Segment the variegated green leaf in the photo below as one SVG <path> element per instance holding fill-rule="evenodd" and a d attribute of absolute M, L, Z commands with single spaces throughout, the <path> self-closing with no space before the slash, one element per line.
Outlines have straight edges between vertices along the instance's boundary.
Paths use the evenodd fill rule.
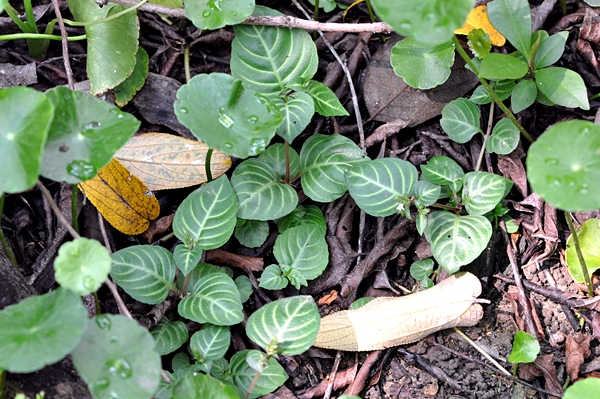
<path fill-rule="evenodd" d="M 414 196 L 414 202 L 417 207 L 427 207 L 431 205 L 437 201 L 440 197 L 441 193 L 441 187 L 426 180 L 419 180 L 414 184 L 412 188 L 411 195 Z"/>
<path fill-rule="evenodd" d="M 269 146 L 264 152 L 259 155 L 259 160 L 270 165 L 278 176 L 279 180 L 284 180 L 286 176 L 286 153 L 285 144 L 281 143 L 277 143 Z M 290 177 L 293 178 L 300 173 L 300 158 L 297 152 L 290 146 L 288 146 Z"/>
<path fill-rule="evenodd" d="M 184 245 L 180 244 L 175 247 L 173 254 L 174 260 L 177 266 L 184 276 L 188 275 L 190 271 L 194 269 L 199 262 L 202 256 L 203 252 L 201 248 L 195 247 L 191 250 Z"/>
<path fill-rule="evenodd" d="M 259 287 L 272 290 L 277 290 L 285 288 L 288 284 L 288 280 L 286 278 L 283 274 L 281 269 L 279 265 L 268 265 L 263 271 L 261 275 L 260 280 Z"/>
<path fill-rule="evenodd" d="M 491 135 L 486 142 L 486 149 L 490 152 L 504 155 L 509 154 L 517 147 L 520 137 L 520 133 L 514 123 L 507 118 L 502 118 L 494 127 Z"/>
<path fill-rule="evenodd" d="M 464 175 L 462 168 L 453 160 L 445 156 L 435 156 L 430 159 L 427 164 L 421 165 L 422 176 L 426 179 L 435 184 L 442 185 L 449 185 L 454 192 L 457 192 L 462 186 L 462 178 Z"/>
<path fill-rule="evenodd" d="M 452 140 L 461 143 L 465 143 L 471 139 L 475 134 L 482 132 L 480 126 L 480 111 L 477 105 L 465 98 L 459 98 L 452 101 L 445 106 L 442 111 L 442 119 L 439 121 L 443 129 Z"/>
<path fill-rule="evenodd" d="M 297 92 L 292 95 L 285 98 L 285 100 L 281 98 L 273 98 L 272 100 L 282 113 L 283 121 L 277 130 L 276 133 L 290 144 L 307 126 L 310 122 L 315 111 L 315 105 L 313 100 L 308 94 L 301 92 Z"/>
<path fill-rule="evenodd" d="M 234 235 L 241 245 L 251 248 L 260 247 L 266 240 L 269 234 L 269 225 L 267 221 L 238 219 L 238 221 L 234 233 Z"/>
<path fill-rule="evenodd" d="M 268 361 L 268 365 L 263 370 L 259 377 L 256 381 L 253 389 L 248 399 L 253 399 L 267 394 L 273 391 L 282 385 L 287 380 L 288 376 L 283 368 L 272 356 Z M 255 350 L 243 350 L 233 355 L 230 362 L 230 367 L 227 374 L 234 384 L 239 388 L 241 392 L 249 392 L 249 388 L 254 382 L 257 372 L 245 361 L 250 352 L 259 352 Z"/>
<path fill-rule="evenodd" d="M 344 116 L 349 115 L 345 108 L 342 105 L 340 101 L 332 90 L 324 84 L 317 81 L 311 80 L 304 89 L 311 96 L 314 101 L 314 107 L 317 113 L 323 116 Z"/>
<path fill-rule="evenodd" d="M 211 324 L 205 324 L 200 331 L 193 334 L 190 341 L 190 346 L 191 352 L 194 358 L 201 363 L 203 363 L 221 358 L 223 357 L 228 350 L 231 338 L 231 334 L 229 328 L 224 326 L 218 326 Z"/>
<path fill-rule="evenodd" d="M 509 191 L 513 184 L 510 180 L 496 174 L 485 172 L 470 172 L 465 175 L 463 179 L 464 186 L 462 196 L 465 207 L 470 215 L 482 215 L 494 209 L 496 206 Z"/>
<path fill-rule="evenodd" d="M 327 227 L 325 218 L 319 208 L 314 205 L 299 205 L 296 209 L 284 217 L 276 221 L 280 234 L 289 228 L 305 224 L 314 224 L 320 227 L 325 235 Z"/>
<path fill-rule="evenodd" d="M 329 258 L 328 246 L 322 233 L 322 229 L 318 226 L 313 224 L 306 224 L 285 230 L 277 239 L 274 246 L 273 253 L 280 265 L 288 266 L 300 272 L 306 280 L 311 280 L 319 276 L 323 271 L 327 265 Z"/>
<path fill-rule="evenodd" d="M 188 330 L 185 324 L 181 321 L 171 321 L 165 316 L 150 332 L 156 343 L 155 351 L 162 356 L 170 353 L 180 348 L 188 339 Z"/>

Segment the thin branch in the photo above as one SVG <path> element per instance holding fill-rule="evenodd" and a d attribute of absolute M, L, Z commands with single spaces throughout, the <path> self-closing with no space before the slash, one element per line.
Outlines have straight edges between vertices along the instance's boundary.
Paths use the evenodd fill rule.
<path fill-rule="evenodd" d="M 133 317 L 126 307 L 126 306 L 118 291 L 116 284 L 109 278 L 107 278 L 104 283 L 107 285 L 113 296 L 116 302 L 119 309 L 120 313 L 127 317 L 127 318 L 134 319 Z"/>
<path fill-rule="evenodd" d="M 68 36 L 59 6 L 58 0 L 52 0 L 59 27 L 61 34 L 62 50 L 64 65 L 68 83 L 69 88 L 73 91 L 74 89 L 74 84 L 73 73 L 70 64 L 69 60 L 68 43 Z"/>

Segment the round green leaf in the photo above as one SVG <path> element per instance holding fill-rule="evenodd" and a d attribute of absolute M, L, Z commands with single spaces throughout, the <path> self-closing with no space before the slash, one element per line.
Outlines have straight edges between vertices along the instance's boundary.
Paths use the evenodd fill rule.
<path fill-rule="evenodd" d="M 170 291 L 175 289 L 173 284 L 176 268 L 173 258 L 170 252 L 164 248 L 158 246 L 144 245 L 137 245 L 120 250 L 112 254 L 112 269 L 110 274 L 113 279 L 125 292 L 138 301 L 149 304 L 156 304 L 164 301 Z"/>
<path fill-rule="evenodd" d="M 345 116 L 349 115 L 333 91 L 323 83 L 314 80 L 310 80 L 304 89 L 311 96 L 314 101 L 314 107 L 316 112 L 323 116 Z"/>
<path fill-rule="evenodd" d="M 279 109 L 282 113 L 283 121 L 277 130 L 277 134 L 290 144 L 309 124 L 315 111 L 315 105 L 313 100 L 310 95 L 302 92 L 297 92 L 285 98 L 285 102 L 281 97 L 273 97 L 272 101 Z"/>
<path fill-rule="evenodd" d="M 487 172 L 468 172 L 463 179 L 463 191 L 462 196 L 465 207 L 470 215 L 483 215 L 496 207 L 508 192 L 513 184 L 511 181 L 501 176 Z"/>
<path fill-rule="evenodd" d="M 577 381 L 566 390 L 564 394 L 563 399 L 600 399 L 600 379 L 593 377 L 590 377 Z M 587 3 L 591 3 L 591 0 L 586 0 Z M 595 6 L 600 6 L 600 4 L 595 4 Z"/>
<path fill-rule="evenodd" d="M 288 280 L 286 278 L 283 274 L 279 265 L 268 265 L 263 271 L 260 278 L 259 287 L 272 290 L 277 290 L 285 288 L 288 284 Z"/>
<path fill-rule="evenodd" d="M 0 181 L 0 192 L 16 193 L 24 191 L 34 186 L 38 178 L 42 156 L 42 151 L 46 140 L 46 136 L 54 115 L 54 108 L 45 95 L 30 88 L 24 87 L 12 87 L 8 89 L 0 89 L 0 139 L 0 170 L 2 170 L 2 177 Z"/>
<path fill-rule="evenodd" d="M 245 89 L 240 81 L 233 78 L 229 75 L 220 73 L 213 73 L 209 75 L 203 74 L 194 76 L 191 80 L 177 91 L 177 99 L 174 104 L 175 112 L 179 121 L 193 132 L 195 136 L 210 147 L 221 151 L 231 156 L 245 158 L 259 154 L 266 148 L 282 121 L 281 112 L 266 97 L 253 91 Z"/>
<path fill-rule="evenodd" d="M 559 105 L 570 108 L 574 108 L 578 107 L 585 110 L 589 110 L 589 103 L 585 84 L 581 76 L 576 72 L 566 68 L 550 67 L 536 71 L 535 75 L 535 79 L 538 91 L 553 103 Z"/>
<path fill-rule="evenodd" d="M 526 161 L 527 176 L 533 190 L 551 205 L 562 210 L 571 211 L 590 211 L 600 209 L 600 186 L 598 182 L 600 174 L 600 126 L 588 121 L 566 121 L 554 125 L 541 135 L 530 147 Z"/>
<path fill-rule="evenodd" d="M 135 321 L 120 315 L 102 314 L 88 321 L 87 326 L 83 339 L 71 355 L 75 367 L 82 378 L 87 384 L 95 398 L 111 398 L 150 399 L 157 390 L 159 386 L 161 367 L 161 358 L 154 349 L 155 343 L 149 332 Z"/>
<path fill-rule="evenodd" d="M 228 241 L 232 234 L 236 223 L 236 215 L 238 208 L 237 199 L 228 178 L 224 175 L 202 186 L 189 195 L 181 204 L 177 210 L 173 222 L 173 230 L 176 237 L 189 247 L 199 247 L 203 249 L 209 249 L 218 248 Z"/>
<path fill-rule="evenodd" d="M 270 165 L 258 159 L 248 159 L 237 166 L 231 178 L 231 184 L 235 192 L 239 206 L 237 214 L 239 218 L 254 220 L 273 220 L 284 216 L 291 212 L 296 206 L 299 199 L 296 192 L 290 185 L 280 182 L 278 174 L 272 169 Z"/>
<path fill-rule="evenodd" d="M 194 25 L 201 29 L 209 30 L 213 30 L 221 28 L 227 25 L 232 25 L 239 24 L 252 14 L 255 2 L 254 0 L 220 0 L 194 1 L 184 0 L 186 17 L 191 20 Z"/>
<path fill-rule="evenodd" d="M 417 170 L 410 162 L 394 158 L 382 158 L 360 164 L 352 167 L 345 175 L 348 191 L 358 206 L 368 214 L 374 216 L 388 216 L 398 212 L 398 207 L 400 203 L 400 197 L 407 197 L 410 193 L 413 185 L 417 179 Z"/>
<path fill-rule="evenodd" d="M 433 212 L 429 215 L 427 227 L 425 231 L 425 237 L 430 244 L 433 256 L 442 267 L 450 274 L 457 272 L 461 266 L 468 264 L 477 258 L 483 251 L 486 247 L 492 234 L 492 228 L 490 223 L 484 216 L 460 216 L 444 211 Z"/>
<path fill-rule="evenodd" d="M 195 359 L 201 363 L 222 358 L 228 350 L 231 339 L 231 334 L 229 328 L 224 326 L 218 326 L 211 324 L 205 324 L 200 331 L 198 331 L 191 336 L 190 345 L 191 352 Z"/>
<path fill-rule="evenodd" d="M 27 298 L 17 304 L 5 307 L 0 313 L 0 369 L 18 373 L 28 373 L 41 369 L 45 366 L 57 362 L 68 354 L 77 346 L 84 332 L 87 318 L 87 312 L 78 295 L 65 288 L 60 288 L 47 294 Z"/>
<path fill-rule="evenodd" d="M 587 267 L 589 276 L 596 270 L 600 268 L 600 247 L 598 244 L 600 241 L 600 220 L 592 217 L 576 229 L 581 251 Z M 573 235 L 570 235 L 567 241 L 566 258 L 569 272 L 574 281 L 582 283 L 585 282 L 580 262 L 575 249 Z"/>
<path fill-rule="evenodd" d="M 423 280 L 427 278 L 432 274 L 434 266 L 433 260 L 429 258 L 420 260 L 413 263 L 410 267 L 410 275 L 416 280 Z"/>
<path fill-rule="evenodd" d="M 267 394 L 273 391 L 282 385 L 287 380 L 288 376 L 283 368 L 275 359 L 271 357 L 257 380 L 251 393 L 248 399 L 253 399 Z M 250 353 L 259 351 L 253 350 L 243 350 L 234 354 L 231 359 L 228 374 L 236 386 L 243 392 L 248 392 L 254 380 L 257 373 L 247 362 L 246 358 Z"/>
<path fill-rule="evenodd" d="M 468 45 L 473 53 L 477 58 L 482 59 L 488 56 L 491 50 L 490 36 L 483 29 L 477 28 L 468 33 Z"/>
<path fill-rule="evenodd" d="M 427 207 L 431 205 L 437 201 L 440 197 L 441 193 L 441 187 L 426 180 L 418 180 L 413 186 L 411 192 L 411 196 L 413 196 L 415 205 L 422 208 Z"/>
<path fill-rule="evenodd" d="M 269 234 L 269 225 L 267 221 L 249 220 L 238 219 L 238 223 L 233 234 L 241 244 L 249 248 L 257 248 L 264 244 Z"/>
<path fill-rule="evenodd" d="M 59 87 L 46 91 L 46 95 L 55 106 L 55 117 L 50 127 L 42 161 L 40 174 L 45 177 L 57 181 L 64 181 L 71 184 L 75 184 L 93 178 L 99 170 L 109 162 L 119 148 L 125 144 L 139 128 L 140 123 L 133 115 L 123 112 L 113 105 L 82 92 L 74 92 L 65 87 Z"/>
<path fill-rule="evenodd" d="M 203 250 L 197 246 L 192 249 L 190 249 L 183 244 L 180 244 L 175 247 L 173 254 L 173 258 L 177 266 L 184 276 L 186 276 L 196 267 L 200 260 L 203 254 Z"/>
<path fill-rule="evenodd" d="M 169 399 L 240 399 L 239 394 L 230 386 L 214 377 L 201 373 L 189 373 L 183 378 L 179 380 L 173 388 L 172 397 L 168 396 Z"/>
<path fill-rule="evenodd" d="M 355 165 L 367 160 L 362 150 L 351 140 L 341 135 L 334 135 L 328 136 L 314 133 L 304 144 L 301 150 L 300 159 L 302 170 L 302 187 L 306 195 L 314 201 L 323 202 L 330 202 L 342 196 L 347 191 L 344 177 L 345 171 Z"/>
<path fill-rule="evenodd" d="M 502 118 L 494 127 L 491 135 L 486 142 L 486 149 L 490 152 L 504 155 L 509 154 L 517 147 L 520 137 L 520 133 L 518 129 L 510 119 L 506 118 Z"/>
<path fill-rule="evenodd" d="M 60 285 L 73 291 L 79 295 L 84 296 L 97 291 L 102 284 L 106 280 L 111 269 L 111 257 L 107 249 L 97 241 L 85 238 L 76 238 L 75 240 L 63 244 L 58 251 L 58 256 L 54 262 L 55 276 L 56 280 Z"/>
<path fill-rule="evenodd" d="M 514 87 L 511 99 L 511 105 L 515 114 L 518 113 L 532 105 L 536 99 L 538 90 L 534 81 L 526 79 L 521 81 Z"/>
<path fill-rule="evenodd" d="M 489 19 L 493 25 L 522 55 L 529 59 L 530 54 L 532 26 L 531 21 L 531 12 L 528 0 L 498 0 L 488 4 L 487 11 Z"/>
<path fill-rule="evenodd" d="M 413 37 L 409 37 L 400 41 L 393 47 L 391 52 L 390 61 L 395 73 L 403 79 L 409 86 L 423 90 L 437 87 L 446 81 L 450 75 L 451 69 L 454 62 L 454 45 L 451 41 L 439 44 L 424 44 Z"/>
<path fill-rule="evenodd" d="M 491 53 L 481 61 L 481 65 L 479 71 L 479 76 L 488 79 L 519 79 L 526 75 L 528 71 L 528 66 L 526 62 L 518 58 L 511 55 L 496 53 Z"/>
<path fill-rule="evenodd" d="M 286 148 L 284 143 L 278 143 L 269 146 L 264 152 L 259 155 L 258 159 L 263 162 L 268 164 L 275 172 L 280 180 L 285 180 L 286 176 Z M 300 158 L 297 152 L 290 146 L 288 146 L 290 178 L 293 178 L 300 173 Z"/>
<path fill-rule="evenodd" d="M 272 355 L 283 354 L 292 356 L 305 352 L 315 342 L 320 324 L 320 316 L 316 304 L 311 296 L 295 296 L 277 300 L 265 305 L 252 314 L 248 319 L 246 326 L 246 332 L 249 338 L 269 353 L 270 349 L 275 345 Z"/>
<path fill-rule="evenodd" d="M 534 362 L 540 351 L 540 345 L 536 338 L 526 332 L 518 330 L 515 335 L 512 350 L 507 360 L 512 363 L 529 363 Z"/>
<path fill-rule="evenodd" d="M 482 133 L 480 126 L 480 109 L 471 101 L 464 98 L 459 98 L 447 104 L 442 110 L 442 119 L 439 121 L 443 129 L 452 140 L 459 143 L 467 143 L 476 133 Z"/>
<path fill-rule="evenodd" d="M 155 351 L 162 356 L 170 353 L 180 348 L 188 339 L 188 330 L 185 324 L 181 321 L 171 321 L 165 316 L 150 332 L 156 343 Z"/>
<path fill-rule="evenodd" d="M 312 223 L 291 228 L 284 231 L 277 239 L 274 245 L 273 253 L 280 265 L 285 265 L 300 272 L 306 280 L 310 280 L 314 279 L 320 275 L 328 264 L 329 258 L 328 246 L 322 233 L 322 229 Z"/>
<path fill-rule="evenodd" d="M 443 43 L 451 39 L 454 31 L 462 27 L 474 5 L 474 0 L 404 0 L 400 1 L 380 0 L 371 0 L 372 5 L 381 20 L 391 25 L 394 30 L 404 36 L 412 36 L 418 41 L 434 45 Z"/>
<path fill-rule="evenodd" d="M 178 311 L 181 316 L 199 323 L 210 323 L 215 325 L 226 326 L 237 324 L 244 319 L 240 295 L 234 282 L 229 276 L 224 273 L 210 273 L 188 286 L 189 292 L 187 296 L 178 304 Z"/>
<path fill-rule="evenodd" d="M 314 224 L 320 227 L 325 235 L 327 227 L 325 218 L 319 208 L 313 205 L 299 205 L 296 209 L 284 217 L 276 221 L 280 234 L 289 228 L 305 224 Z"/>

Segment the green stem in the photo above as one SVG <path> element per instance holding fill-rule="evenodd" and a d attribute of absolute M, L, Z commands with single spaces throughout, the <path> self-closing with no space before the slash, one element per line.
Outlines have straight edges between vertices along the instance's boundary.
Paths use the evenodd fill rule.
<path fill-rule="evenodd" d="M 12 34 L 0 35 L 0 41 L 10 40 L 29 39 L 37 39 L 44 40 L 42 39 L 62 41 L 61 36 L 51 35 L 47 34 L 31 33 L 18 33 L 16 34 Z M 86 35 L 81 35 L 79 36 L 71 36 L 66 39 L 69 41 L 75 41 L 86 40 Z"/>
<path fill-rule="evenodd" d="M 29 25 L 25 22 L 21 21 L 19 17 L 18 18 L 18 13 L 11 5 L 7 3 L 5 10 L 6 12 L 16 25 L 24 32 L 28 32 L 29 30 Z"/>
<path fill-rule="evenodd" d="M 189 57 L 190 59 L 190 45 L 186 44 L 184 48 L 184 68 L 186 83 L 190 83 L 189 82 L 191 78 L 190 69 Z"/>
<path fill-rule="evenodd" d="M 9 259 L 13 264 L 18 271 L 20 269 L 19 268 L 14 255 L 7 242 L 2 229 L 0 225 L 0 240 L 2 243 L 2 245 L 6 254 Z M 3 213 L 3 210 L 5 195 L 3 192 L 1 195 L 0 193 L 0 217 Z M 0 371 L 1 373 L 1 368 Z"/>
<path fill-rule="evenodd" d="M 564 17 L 567 13 L 567 7 L 566 0 L 560 0 L 561 10 L 561 11 Z"/>
<path fill-rule="evenodd" d="M 143 0 L 133 6 L 128 8 L 108 17 L 99 20 L 86 22 L 80 22 L 64 19 L 64 23 L 67 25 L 72 26 L 87 27 L 102 23 L 108 22 L 128 13 L 134 11 L 149 1 L 147 0 Z"/>
<path fill-rule="evenodd" d="M 577 256 L 579 261 L 580 265 L 588 290 L 588 295 L 592 298 L 594 295 L 593 290 L 593 286 L 591 282 L 586 263 L 581 250 L 577 233 L 575 228 L 573 224 L 571 216 L 569 212 L 564 211 L 565 217 L 569 226 L 573 239 Z"/>
<path fill-rule="evenodd" d="M 493 99 L 494 101 L 507 116 L 515 125 L 524 137 L 531 143 L 534 141 L 533 139 L 520 123 L 519 123 L 514 115 L 504 104 L 497 94 L 489 84 L 484 78 L 479 77 L 479 72 L 477 68 L 465 51 L 462 47 L 458 39 L 455 34 L 452 39 L 456 49 L 461 57 L 463 58 L 471 70 L 478 78 L 480 82 Z"/>
<path fill-rule="evenodd" d="M 370 18 L 371 23 L 375 23 L 375 17 L 371 4 L 370 0 L 365 0 L 365 1 L 368 11 Z M 379 42 L 384 43 L 384 40 L 385 42 L 383 35 L 380 33 L 378 33 Z"/>
<path fill-rule="evenodd" d="M 285 142 L 285 147 L 286 167 L 286 173 L 285 182 L 288 184 L 290 184 L 290 159 L 289 144 L 286 140 Z"/>
<path fill-rule="evenodd" d="M 487 129 L 485 135 L 484 133 L 484 138 L 482 146 L 477 163 L 475 169 L 475 171 L 479 171 L 479 170 L 481 166 L 486 149 L 487 140 L 488 140 L 491 134 L 492 130 L 492 126 L 494 114 L 494 104 L 493 101 L 490 105 L 490 114 L 489 116 Z"/>
<path fill-rule="evenodd" d="M 206 175 L 207 179 L 207 183 L 213 180 L 211 170 L 211 159 L 213 151 L 213 149 L 209 148 L 206 155 L 205 170 Z"/>
<path fill-rule="evenodd" d="M 74 230 L 78 233 L 80 233 L 78 223 L 77 201 L 78 199 L 78 185 L 76 184 L 72 186 L 72 218 L 72 223 Z"/>
<path fill-rule="evenodd" d="M 318 22 L 319 12 L 319 0 L 315 0 L 314 13 L 314 21 L 317 22 Z M 318 33 L 317 31 L 313 31 L 313 40 L 317 39 Z"/>

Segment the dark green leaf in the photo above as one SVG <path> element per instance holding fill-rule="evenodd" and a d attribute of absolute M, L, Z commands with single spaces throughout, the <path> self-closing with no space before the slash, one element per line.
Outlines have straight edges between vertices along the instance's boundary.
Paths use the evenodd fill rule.
<path fill-rule="evenodd" d="M 482 215 L 494 209 L 496 206 L 504 197 L 513 185 L 512 181 L 495 174 L 487 172 L 468 172 L 463 179 L 463 190 L 462 195 L 466 210 L 472 215 Z"/>
<path fill-rule="evenodd" d="M 427 278 L 432 274 L 434 266 L 433 260 L 429 258 L 420 260 L 413 263 L 410 267 L 410 275 L 416 280 L 423 280 Z"/>
<path fill-rule="evenodd" d="M 229 328 L 224 326 L 218 326 L 211 324 L 205 324 L 200 331 L 193 334 L 190 341 L 190 346 L 191 352 L 196 360 L 203 363 L 221 358 L 225 355 L 229 347 L 231 339 L 231 334 Z"/>
<path fill-rule="evenodd" d="M 226 383 L 206 374 L 198 373 L 190 373 L 180 380 L 177 383 L 173 388 L 173 396 L 168 399 L 241 399 L 241 396 L 230 386 Z"/>
<path fill-rule="evenodd" d="M 442 128 L 451 139 L 459 143 L 467 143 L 476 133 L 482 133 L 480 126 L 480 109 L 471 101 L 464 98 L 459 98 L 448 103 L 442 110 L 442 118 L 440 121 Z"/>
<path fill-rule="evenodd" d="M 588 110 L 589 106 L 587 95 L 587 90 L 584 82 L 580 75 L 576 72 L 565 68 L 550 67 L 536 71 L 535 79 L 538 90 L 554 104 L 572 108 L 580 107 L 581 109 Z"/>
<path fill-rule="evenodd" d="M 530 80 L 523 80 L 514 87 L 512 94 L 511 101 L 512 109 L 515 114 L 518 113 L 532 105 L 536 99 L 538 90 L 534 81 Z"/>
<path fill-rule="evenodd" d="M 239 24 L 252 14 L 255 4 L 255 0 L 220 0 L 196 1 L 184 0 L 185 9 L 187 18 L 191 20 L 194 25 L 201 29 L 208 30 L 213 30 L 221 28 L 227 25 L 232 25 Z"/>
<path fill-rule="evenodd" d="M 249 220 L 238 219 L 238 224 L 235 228 L 234 235 L 241 245 L 251 248 L 256 248 L 263 245 L 269 234 L 269 225 L 267 221 Z"/>
<path fill-rule="evenodd" d="M 149 58 L 147 52 L 141 47 L 139 47 L 136 54 L 136 62 L 135 67 L 130 76 L 126 78 L 127 79 L 114 88 L 115 98 L 115 103 L 121 107 L 127 104 L 133 97 L 143 86 L 148 75 Z"/>
<path fill-rule="evenodd" d="M 186 325 L 181 321 L 171 321 L 165 316 L 150 332 L 156 343 L 155 351 L 162 356 L 170 353 L 180 348 L 188 339 L 188 330 Z"/>
<path fill-rule="evenodd" d="M 439 185 L 431 183 L 427 180 L 418 180 L 413 186 L 411 192 L 411 196 L 414 196 L 414 201 L 415 205 L 419 208 L 423 208 L 431 205 L 437 201 L 440 198 L 441 188 Z"/>
<path fill-rule="evenodd" d="M 249 399 L 253 399 L 267 394 L 273 391 L 282 385 L 287 380 L 288 376 L 284 370 L 274 358 L 270 358 L 267 365 L 256 382 Z M 243 392 L 248 392 L 250 387 L 258 373 L 247 363 L 246 358 L 252 350 L 243 350 L 233 355 L 230 362 L 230 368 L 227 373 L 236 386 Z"/>
<path fill-rule="evenodd" d="M 173 255 L 174 260 L 177 266 L 184 276 L 187 276 L 197 265 L 199 263 L 203 253 L 203 250 L 199 247 L 195 247 L 191 249 L 187 247 L 183 244 L 178 244 L 175 248 Z"/>
<path fill-rule="evenodd" d="M 280 265 L 288 266 L 300 272 L 306 280 L 310 280 L 314 279 L 320 275 L 328 264 L 329 258 L 328 247 L 321 229 L 319 226 L 312 224 L 305 224 L 285 230 L 277 239 L 274 245 L 273 253 Z"/>
<path fill-rule="evenodd" d="M 305 224 L 314 224 L 320 227 L 325 235 L 327 226 L 325 218 L 319 208 L 313 205 L 298 205 L 296 209 L 284 217 L 276 221 L 280 233 L 282 233 L 289 228 Z"/>
<path fill-rule="evenodd" d="M 279 265 L 268 265 L 264 270 L 261 275 L 260 280 L 259 287 L 272 290 L 277 290 L 285 288 L 288 284 L 288 280 L 286 278 L 283 274 Z"/>
<path fill-rule="evenodd" d="M 462 169 L 453 159 L 443 156 L 435 156 L 430 159 L 427 164 L 421 165 L 421 169 L 423 177 L 434 184 L 443 185 L 449 185 L 453 184 L 458 187 L 456 191 L 462 186 L 462 177 L 465 175 Z"/>
<path fill-rule="evenodd" d="M 502 101 L 506 100 L 511 94 L 513 89 L 515 86 L 515 82 L 512 80 L 501 80 L 499 81 L 491 81 L 490 84 L 498 96 Z M 475 90 L 469 99 L 476 104 L 487 104 L 492 102 L 493 100 L 485 88 L 480 84 Z"/>
<path fill-rule="evenodd" d="M 282 143 L 278 143 L 269 146 L 264 152 L 259 155 L 259 160 L 270 165 L 277 175 L 280 180 L 286 180 L 286 146 Z M 290 180 L 300 173 L 300 158 L 297 152 L 289 145 L 287 151 L 289 155 Z"/>
<path fill-rule="evenodd" d="M 502 118 L 494 127 L 491 135 L 486 142 L 486 149 L 490 152 L 504 155 L 509 154 L 517 147 L 520 137 L 520 133 L 518 129 L 510 119 L 506 118 Z"/>
<path fill-rule="evenodd" d="M 528 0 L 495 0 L 487 4 L 487 11 L 489 19 L 495 28 L 525 57 L 529 57 L 529 53 L 531 45 L 531 34 L 532 30 L 531 19 L 531 13 Z"/>
<path fill-rule="evenodd" d="M 535 69 L 540 69 L 551 65 L 558 61 L 563 54 L 567 38 L 568 38 L 568 32 L 563 31 L 555 34 L 545 39 L 540 45 L 534 57 L 533 65 Z"/>
<path fill-rule="evenodd" d="M 273 97 L 272 102 L 278 107 L 282 114 L 283 121 L 277 130 L 277 134 L 290 144 L 309 124 L 315 111 L 315 104 L 313 100 L 307 93 L 297 92 L 284 99 L 277 97 Z"/>
<path fill-rule="evenodd" d="M 249 278 L 244 275 L 239 275 L 234 281 L 239 292 L 240 296 L 241 302 L 244 303 L 248 300 L 254 291 L 252 284 Z"/>

